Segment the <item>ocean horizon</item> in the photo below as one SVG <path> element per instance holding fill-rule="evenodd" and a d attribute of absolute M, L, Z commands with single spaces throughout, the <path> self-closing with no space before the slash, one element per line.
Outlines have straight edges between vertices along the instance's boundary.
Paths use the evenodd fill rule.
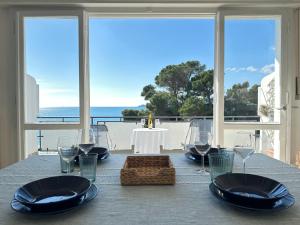
<path fill-rule="evenodd" d="M 46 108 L 41 108 L 40 107 L 38 116 L 41 117 L 79 117 L 80 113 L 79 112 L 79 107 L 44 107 Z M 94 117 L 96 116 L 103 117 L 109 116 L 114 117 L 118 117 L 122 116 L 122 111 L 126 109 L 141 110 L 146 109 L 146 105 L 143 105 L 134 107 L 129 106 L 109 107 L 91 107 L 91 116 Z"/>

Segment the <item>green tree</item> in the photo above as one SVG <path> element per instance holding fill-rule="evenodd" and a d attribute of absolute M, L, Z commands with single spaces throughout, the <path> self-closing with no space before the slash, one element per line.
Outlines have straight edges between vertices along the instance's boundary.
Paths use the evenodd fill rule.
<path fill-rule="evenodd" d="M 212 100 L 213 92 L 213 86 L 214 74 L 213 70 L 206 70 L 208 71 L 204 71 L 191 78 L 192 88 L 192 95 L 195 96 L 201 96 L 204 100 L 205 104 L 212 104 L 213 98 Z"/>
<path fill-rule="evenodd" d="M 247 81 L 243 83 L 234 84 L 231 88 L 227 90 L 225 97 L 225 116 L 253 116 L 257 115 L 257 90 L 258 86 L 253 86 L 253 87 L 249 89 L 249 82 Z M 256 95 L 256 100 L 255 98 Z"/>
<path fill-rule="evenodd" d="M 186 107 L 189 107 L 191 111 L 193 109 L 190 107 L 195 107 L 195 111 L 198 106 L 196 105 L 192 106 L 191 98 L 188 103 L 184 104 L 187 99 L 193 96 L 198 94 L 203 95 L 202 97 L 207 104 L 211 104 L 210 95 L 211 95 L 210 90 L 212 90 L 213 76 L 213 70 L 205 71 L 205 65 L 201 65 L 200 61 L 187 61 L 187 62 L 175 65 L 169 65 L 162 69 L 159 74 L 155 78 L 155 82 L 157 86 L 162 91 L 157 92 L 155 87 L 151 84 L 144 87 L 141 96 L 150 102 L 146 106 L 149 110 L 153 112 L 157 115 L 180 115 L 180 109 L 183 105 L 186 108 L 181 111 L 183 112 L 187 110 Z M 199 87 L 203 83 L 206 87 L 206 89 Z M 203 77 L 206 80 L 202 81 Z M 213 108 L 211 107 L 205 107 L 208 108 Z M 209 95 L 208 97 L 205 95 Z"/>
<path fill-rule="evenodd" d="M 249 101 L 250 102 L 257 105 L 258 103 L 258 89 L 259 85 L 255 84 L 249 89 L 248 95 L 248 99 Z"/>
<path fill-rule="evenodd" d="M 206 110 L 205 101 L 203 98 L 195 96 L 191 96 L 185 100 L 183 104 L 179 110 L 180 115 L 185 116 L 196 116 L 203 115 L 203 116 L 207 113 Z"/>
<path fill-rule="evenodd" d="M 175 96 L 171 95 L 170 93 L 164 92 L 158 92 L 150 98 L 150 102 L 146 104 L 147 109 L 151 111 L 156 115 L 163 116 L 175 116 L 179 115 L 178 111 L 179 109 L 179 105 L 178 101 Z"/>
<path fill-rule="evenodd" d="M 143 96 L 145 100 L 148 100 L 156 93 L 155 88 L 153 85 L 150 84 L 144 87 L 142 92 L 141 95 L 142 96 Z"/>
<path fill-rule="evenodd" d="M 133 117 L 137 117 L 146 116 L 150 113 L 146 110 L 136 110 L 130 109 L 126 109 L 122 111 L 122 114 L 124 118 L 124 120 L 138 120 L 135 118 L 130 118 Z"/>
<path fill-rule="evenodd" d="M 147 110 L 152 111 L 155 115 L 164 116 L 176 116 L 180 115 L 187 116 L 213 116 L 213 92 L 214 70 L 206 70 L 206 66 L 201 64 L 199 61 L 188 61 L 175 65 L 169 65 L 163 68 L 155 78 L 155 85 L 149 84 L 144 87 L 141 94 L 148 102 L 146 105 Z M 227 90 L 224 97 L 225 105 L 225 116 L 250 116 L 257 115 L 257 92 L 259 85 L 253 85 L 251 88 L 248 82 L 235 84 Z M 138 115 L 138 112 L 125 112 L 126 115 Z"/>
<path fill-rule="evenodd" d="M 190 89 L 190 85 L 191 85 L 190 81 L 191 77 L 195 76 L 205 70 L 205 65 L 201 65 L 199 61 L 187 61 L 187 62 L 176 65 L 169 65 L 162 69 L 159 74 L 155 78 L 155 83 L 160 87 L 166 88 L 167 91 L 178 99 L 183 96 L 187 95 Z"/>

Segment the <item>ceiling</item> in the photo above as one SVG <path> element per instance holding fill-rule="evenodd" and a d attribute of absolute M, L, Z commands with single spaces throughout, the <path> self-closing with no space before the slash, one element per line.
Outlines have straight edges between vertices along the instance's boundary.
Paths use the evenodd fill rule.
<path fill-rule="evenodd" d="M 288 7 L 300 7 L 300 0 L 0 0 L 0 5 L 4 6 L 19 5 L 17 6 L 23 5 L 40 6 L 44 5 L 61 6 L 72 6 L 95 7 L 134 7 L 170 7 L 168 6 L 177 7 L 182 7 L 184 6 L 189 7 L 193 6 L 204 7 L 220 7 L 229 6 L 233 7 L 240 6 L 244 6 L 251 7 L 249 6 L 274 7 L 279 7 L 283 6 Z"/>

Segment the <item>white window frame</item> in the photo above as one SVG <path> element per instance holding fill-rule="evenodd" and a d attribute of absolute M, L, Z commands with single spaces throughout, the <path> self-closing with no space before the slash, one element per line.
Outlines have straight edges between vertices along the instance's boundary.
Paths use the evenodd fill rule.
<path fill-rule="evenodd" d="M 16 12 L 16 28 L 17 62 L 16 61 L 17 68 L 17 103 L 18 113 L 17 117 L 18 135 L 18 139 L 17 143 L 19 150 L 19 159 L 25 159 L 25 130 L 50 130 L 83 129 L 83 138 L 86 138 L 90 120 L 89 115 L 89 93 L 88 50 L 88 23 L 85 11 L 81 10 L 24 10 Z M 62 124 L 56 123 L 46 124 L 30 123 L 26 123 L 25 119 L 24 104 L 24 77 L 25 59 L 24 26 L 24 17 L 51 17 L 55 18 L 73 17 L 78 17 L 79 63 L 79 96 L 80 118 L 80 123 L 74 123 Z"/>
<path fill-rule="evenodd" d="M 290 50 L 293 43 L 293 36 L 295 35 L 290 28 L 293 16 L 293 10 L 289 9 L 267 8 L 235 8 L 233 9 L 220 9 L 217 14 L 216 27 L 216 42 L 215 46 L 216 50 L 215 57 L 215 75 L 214 86 L 215 90 L 214 107 L 214 124 L 216 140 L 216 144 L 223 145 L 224 141 L 224 131 L 228 129 L 240 130 L 255 129 L 262 130 L 266 129 L 273 130 L 279 130 L 281 135 L 280 150 L 280 160 L 290 163 L 291 141 L 290 135 L 291 125 L 291 100 L 289 99 L 292 93 L 289 93 L 287 88 L 289 85 L 294 74 L 295 62 L 288 59 L 293 58 L 294 53 Z M 224 25 L 226 16 L 231 17 L 231 16 L 244 18 L 255 17 L 280 17 L 281 21 L 281 58 L 280 62 L 281 66 L 280 77 L 286 76 L 288 79 L 281 79 L 281 104 L 286 105 L 287 109 L 285 113 L 281 113 L 280 123 L 263 123 L 255 122 L 251 123 L 243 122 L 224 122 L 224 43 L 224 33 L 225 35 Z"/>
<path fill-rule="evenodd" d="M 114 8 L 95 8 L 62 10 L 58 9 L 50 10 L 33 9 L 29 10 L 16 10 L 16 32 L 17 36 L 16 40 L 17 48 L 17 79 L 18 131 L 18 145 L 20 153 L 20 158 L 24 158 L 24 138 L 25 130 L 51 130 L 74 129 L 84 129 L 84 138 L 87 138 L 87 129 L 89 128 L 90 114 L 90 90 L 89 83 L 88 24 L 88 19 L 93 16 L 107 18 L 126 18 L 130 17 L 135 18 L 193 18 L 211 16 L 215 16 L 215 49 L 214 100 L 214 121 L 215 145 L 223 145 L 224 141 L 224 129 L 283 129 L 280 124 L 243 123 L 237 122 L 232 123 L 224 121 L 224 16 L 281 16 L 282 37 L 281 44 L 282 51 L 281 72 L 287 75 L 289 79 L 286 79 L 287 85 L 292 86 L 292 74 L 295 73 L 295 61 L 287 60 L 294 57 L 293 53 L 294 33 L 287 27 L 291 26 L 293 9 L 266 8 L 225 8 L 221 9 L 213 8 L 181 8 L 153 7 L 129 8 L 116 7 Z M 79 69 L 80 113 L 80 124 L 26 124 L 24 120 L 24 41 L 23 36 L 24 32 L 23 21 L 24 17 L 36 17 L 40 17 L 51 16 L 55 17 L 64 16 L 74 16 L 78 17 L 79 25 Z M 291 125 L 291 100 L 287 104 L 286 122 L 287 126 L 284 130 L 285 137 L 290 134 Z M 290 150 L 291 139 L 287 137 L 284 148 L 286 150 L 281 155 L 281 160 L 289 162 L 290 158 Z"/>

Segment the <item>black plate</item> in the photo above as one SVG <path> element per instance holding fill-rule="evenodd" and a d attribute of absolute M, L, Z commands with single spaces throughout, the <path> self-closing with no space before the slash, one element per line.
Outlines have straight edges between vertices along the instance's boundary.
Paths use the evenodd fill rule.
<path fill-rule="evenodd" d="M 107 158 L 109 156 L 109 152 L 107 148 L 99 147 L 94 147 L 88 152 L 91 153 L 97 153 L 98 155 L 98 160 L 102 160 Z M 75 158 L 75 163 L 78 163 L 79 161 L 79 156 L 80 154 L 84 154 L 85 153 L 81 150 L 79 150 L 78 154 Z"/>
<path fill-rule="evenodd" d="M 226 198 L 221 190 L 219 190 L 212 182 L 209 186 L 209 188 L 211 192 L 215 197 L 223 202 L 232 206 L 244 209 L 258 211 L 266 211 L 270 212 L 283 210 L 289 208 L 294 205 L 295 201 L 295 199 L 290 193 L 274 202 L 270 206 L 269 204 L 265 205 L 266 204 L 250 205 L 246 203 L 248 202 L 240 202 L 238 203 L 231 199 Z"/>
<path fill-rule="evenodd" d="M 75 176 L 56 176 L 42 179 L 31 182 L 19 188 L 15 193 L 14 198 L 23 204 L 32 208 L 33 209 L 37 208 L 41 209 L 58 208 L 63 207 L 70 206 L 79 201 L 82 196 L 85 195 L 91 185 L 89 180 L 83 177 Z"/>
<path fill-rule="evenodd" d="M 195 157 L 195 155 L 190 152 L 186 152 L 185 155 L 186 158 L 200 164 L 202 162 L 201 158 L 197 157 Z M 205 160 L 204 163 L 206 166 L 209 165 L 208 160 Z"/>
<path fill-rule="evenodd" d="M 202 161 L 202 157 L 195 149 L 195 148 L 191 147 L 193 148 L 189 148 L 189 151 L 185 153 L 186 158 L 187 158 L 194 161 L 198 163 L 201 163 Z M 211 148 L 208 152 L 204 157 L 204 163 L 205 165 L 209 165 L 209 163 L 208 154 L 213 153 L 219 152 L 217 148 Z M 222 148 L 221 151 L 223 150 Z"/>
<path fill-rule="evenodd" d="M 99 162 L 100 161 L 107 159 L 110 155 L 110 154 L 108 151 L 106 154 L 102 155 L 98 155 L 97 161 Z M 77 155 L 74 160 L 75 164 L 78 165 L 79 165 L 79 158 Z"/>
<path fill-rule="evenodd" d="M 254 205 L 262 203 L 263 204 L 271 204 L 289 193 L 287 188 L 282 184 L 272 179 L 261 176 L 250 174 L 236 173 L 227 174 L 221 175 L 215 178 L 213 182 L 224 194 L 228 198 L 232 199 L 236 202 L 246 202 Z"/>
<path fill-rule="evenodd" d="M 98 191 L 97 187 L 93 184 L 92 184 L 85 195 L 81 197 L 79 201 L 71 206 L 57 209 L 53 208 L 52 208 L 48 210 L 39 210 L 33 209 L 19 202 L 15 199 L 12 200 L 11 205 L 12 209 L 16 211 L 24 214 L 43 215 L 47 215 L 63 213 L 82 206 L 84 205 L 93 199 L 97 196 Z"/>

